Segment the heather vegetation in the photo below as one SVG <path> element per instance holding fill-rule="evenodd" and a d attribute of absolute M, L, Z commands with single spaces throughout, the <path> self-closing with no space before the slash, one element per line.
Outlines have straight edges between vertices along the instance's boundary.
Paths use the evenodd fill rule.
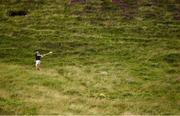
<path fill-rule="evenodd" d="M 99 114 L 103 115 L 108 114 L 117 115 L 139 115 L 137 114 L 152 115 L 156 114 L 165 115 L 176 115 L 180 114 L 180 76 L 180 6 L 179 0 L 88 0 L 72 0 L 1 0 L 0 3 L 0 96 L 0 114 Z M 53 50 L 53 54 L 43 58 L 40 71 L 35 70 L 34 63 L 34 54 L 37 49 L 43 54 Z"/>

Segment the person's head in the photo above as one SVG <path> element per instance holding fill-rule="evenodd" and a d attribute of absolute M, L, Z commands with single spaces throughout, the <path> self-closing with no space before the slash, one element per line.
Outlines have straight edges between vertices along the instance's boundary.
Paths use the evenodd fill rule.
<path fill-rule="evenodd" d="M 39 51 L 36 51 L 37 54 L 39 54 Z"/>

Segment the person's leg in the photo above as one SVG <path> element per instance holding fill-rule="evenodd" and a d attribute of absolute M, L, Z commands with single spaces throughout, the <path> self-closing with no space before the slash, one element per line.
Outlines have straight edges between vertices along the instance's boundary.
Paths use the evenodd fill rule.
<path fill-rule="evenodd" d="M 36 70 L 40 70 L 40 69 L 39 66 L 40 68 L 39 64 L 40 66 L 40 61 L 38 60 L 36 60 L 36 65 L 35 63 Z"/>
<path fill-rule="evenodd" d="M 38 65 L 37 60 L 36 62 L 35 60 L 35 65 L 37 71 Z"/>
<path fill-rule="evenodd" d="M 38 60 L 37 66 L 37 70 L 40 70 L 40 60 Z"/>
<path fill-rule="evenodd" d="M 37 70 L 40 70 L 40 63 L 38 63 L 37 67 L 38 65 Z"/>

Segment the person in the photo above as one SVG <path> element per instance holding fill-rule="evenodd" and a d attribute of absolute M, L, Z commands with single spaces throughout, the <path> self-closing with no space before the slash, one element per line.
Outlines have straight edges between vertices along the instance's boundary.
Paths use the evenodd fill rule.
<path fill-rule="evenodd" d="M 35 64 L 36 70 L 40 70 L 40 68 L 41 58 L 44 56 L 40 54 L 39 51 L 36 51 L 35 58 Z"/>

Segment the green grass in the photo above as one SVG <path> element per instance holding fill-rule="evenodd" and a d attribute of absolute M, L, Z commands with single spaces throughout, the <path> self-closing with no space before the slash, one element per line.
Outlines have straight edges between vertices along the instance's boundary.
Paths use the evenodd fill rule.
<path fill-rule="evenodd" d="M 38 1 L 28 4 L 25 2 L 5 2 L 0 3 L 0 94 L 0 114 L 103 114 L 118 114 L 131 115 L 143 114 L 178 115 L 180 112 L 179 92 L 180 59 L 180 25 L 179 20 L 173 20 L 173 12 L 179 4 L 171 4 L 163 3 L 158 6 L 148 7 L 146 2 L 140 2 L 135 9 L 138 11 L 127 19 L 124 18 L 123 11 L 115 5 L 103 3 L 99 1 L 90 1 L 86 4 L 67 5 L 67 1 L 60 1 L 47 0 L 42 2 Z M 42 59 L 42 71 L 36 71 L 34 67 L 34 56 L 35 50 L 39 50 L 42 54 L 53 50 L 53 54 Z M 14 10 L 27 10 L 29 15 L 12 17 L 8 16 L 8 12 Z M 150 15 L 153 13 L 157 15 Z"/>

